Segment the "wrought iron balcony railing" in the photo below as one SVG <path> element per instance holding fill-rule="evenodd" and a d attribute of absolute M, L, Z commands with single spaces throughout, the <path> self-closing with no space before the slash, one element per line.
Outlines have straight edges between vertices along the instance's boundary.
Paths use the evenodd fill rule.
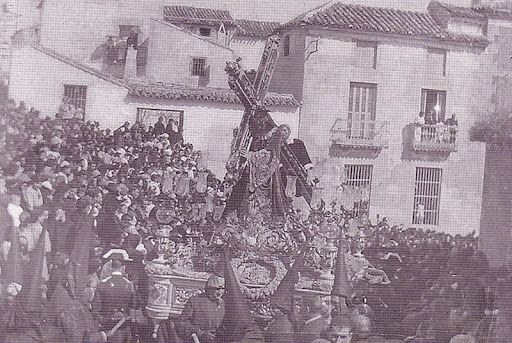
<path fill-rule="evenodd" d="M 413 149 L 419 151 L 431 151 L 452 152 L 457 151 L 457 147 L 456 143 L 458 128 L 457 126 L 447 125 L 440 123 L 431 125 L 427 124 L 416 124 L 415 129 L 413 143 Z"/>
<path fill-rule="evenodd" d="M 349 119 L 337 119 L 331 129 L 331 142 L 336 145 L 348 147 L 378 149 L 383 148 L 388 146 L 388 141 L 387 134 L 389 126 L 389 122 L 385 121 L 361 120 Z"/>

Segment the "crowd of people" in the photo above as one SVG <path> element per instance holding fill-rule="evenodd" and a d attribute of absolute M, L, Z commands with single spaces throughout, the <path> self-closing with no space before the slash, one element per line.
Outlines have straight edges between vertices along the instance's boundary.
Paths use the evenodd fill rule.
<path fill-rule="evenodd" d="M 142 124 L 131 125 L 127 123 L 117 130 L 101 129 L 98 123 L 86 122 L 77 119 L 41 118 L 39 112 L 11 102 L 2 105 L 0 123 L 0 183 L 2 224 L 0 232 L 1 262 L 3 285 L 15 285 L 9 289 L 14 296 L 33 275 L 27 274 L 35 253 L 42 240 L 44 244 L 44 269 L 41 276 L 47 287 L 46 297 L 50 299 L 58 285 L 63 285 L 72 296 L 84 293 L 92 297 L 93 291 L 99 283 L 102 265 L 101 256 L 112 248 L 124 249 L 134 261 L 126 268 L 142 299 L 147 295 L 137 281 L 144 272 L 142 261 L 144 254 L 151 254 L 151 244 L 146 238 L 151 236 L 157 210 L 162 206 L 173 211 L 172 222 L 168 222 L 182 238 L 203 227 L 211 227 L 211 223 L 219 220 L 230 181 L 222 182 L 207 169 L 205 157 L 188 144 L 184 144 L 173 120 L 166 123 L 160 120 L 152 127 L 145 128 Z"/>
<path fill-rule="evenodd" d="M 81 320 L 99 321 L 100 341 L 118 342 L 175 341 L 225 342 L 215 330 L 228 320 L 234 328 L 250 316 L 233 290 L 232 272 L 225 268 L 223 278 L 213 275 L 207 284 L 205 293 L 190 299 L 181 315 L 154 337 L 143 312 L 148 293 L 144 263 L 158 256 L 149 238 L 153 233 L 157 209 L 166 208 L 167 224 L 174 228 L 177 239 L 212 230 L 221 219 L 226 200 L 234 186 L 230 178 L 218 179 L 207 168 L 205 156 L 183 141 L 172 118 L 166 124 L 162 118 L 152 127 L 127 123 L 117 130 L 101 129 L 98 123 L 76 119 L 42 118 L 38 111 L 10 101 L 0 108 L 0 216 L 0 285 L 0 341 L 26 342 L 11 338 L 22 336 L 30 328 L 41 338 L 41 319 L 49 320 L 50 314 L 75 308 L 61 305 L 64 297 L 84 304 Z M 275 316 L 270 323 L 246 327 L 242 338 L 228 341 L 259 342 L 334 342 L 399 341 L 414 335 L 416 342 L 448 342 L 458 335 L 472 336 L 482 342 L 500 328 L 497 312 L 500 297 L 494 290 L 496 280 L 508 274 L 492 274 L 485 256 L 477 250 L 478 240 L 472 235 L 464 237 L 429 231 L 390 226 L 384 218 L 373 224 L 361 221 L 347 248 L 351 255 L 364 257 L 375 270 L 383 270 L 387 276 L 366 280 L 346 280 L 343 263 L 337 263 L 335 283 L 329 300 L 323 295 L 311 295 L 299 300 L 290 297 L 301 267 L 300 254 L 272 297 Z M 352 219 L 348 226 L 358 224 Z M 499 308 L 503 313 L 511 309 Z M 130 324 L 122 319 L 130 317 Z"/>

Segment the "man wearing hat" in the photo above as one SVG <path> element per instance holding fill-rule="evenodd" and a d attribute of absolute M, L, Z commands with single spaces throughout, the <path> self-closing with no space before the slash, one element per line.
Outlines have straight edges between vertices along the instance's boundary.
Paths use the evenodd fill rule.
<path fill-rule="evenodd" d="M 214 274 L 212 274 L 209 278 L 205 287 L 205 292 L 192 297 L 188 300 L 176 325 L 178 335 L 183 339 L 185 343 L 194 342 L 193 335 L 196 335 L 201 343 L 215 342 L 216 334 L 216 330 L 220 325 L 224 317 L 225 311 L 225 306 L 222 298 L 224 294 L 224 279 Z"/>
<path fill-rule="evenodd" d="M 107 331 L 112 329 L 122 320 L 132 315 L 138 305 L 136 299 L 134 286 L 132 282 L 123 276 L 123 267 L 125 262 L 129 260 L 127 252 L 121 249 L 111 249 L 103 258 L 110 258 L 112 271 L 110 276 L 102 280 L 98 286 L 92 302 L 92 311 L 99 319 L 102 331 Z M 127 343 L 132 342 L 131 327 L 125 323 L 108 340 L 108 342 L 115 343 Z"/>

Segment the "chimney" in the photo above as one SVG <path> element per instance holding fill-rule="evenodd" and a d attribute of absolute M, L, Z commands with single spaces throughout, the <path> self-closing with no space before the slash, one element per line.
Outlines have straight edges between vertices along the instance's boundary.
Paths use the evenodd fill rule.
<path fill-rule="evenodd" d="M 125 66 L 124 78 L 127 79 L 135 79 L 137 76 L 137 72 L 136 57 L 137 51 L 131 46 L 127 47 L 127 52 Z"/>

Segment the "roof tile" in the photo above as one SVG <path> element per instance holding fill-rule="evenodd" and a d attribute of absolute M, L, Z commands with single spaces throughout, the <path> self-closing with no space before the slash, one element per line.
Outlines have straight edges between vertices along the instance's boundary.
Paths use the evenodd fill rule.
<path fill-rule="evenodd" d="M 230 12 L 226 10 L 219 10 L 208 8 L 204 8 L 185 6 L 165 6 L 163 10 L 163 16 L 165 20 L 174 23 L 196 24 L 215 25 L 222 23 L 226 26 L 234 27 L 236 26 L 235 21 L 231 16 Z"/>
<path fill-rule="evenodd" d="M 206 87 L 198 88 L 189 86 L 173 84 L 153 83 L 130 83 L 129 86 L 130 89 L 129 94 L 139 97 L 148 98 L 160 98 L 176 100 L 201 100 L 222 103 L 239 104 L 241 103 L 236 94 L 231 89 L 213 88 Z M 295 107 L 300 105 L 300 102 L 291 95 L 274 93 L 268 93 L 264 101 L 264 105 L 269 106 L 278 106 Z"/>
<path fill-rule="evenodd" d="M 280 22 L 260 21 L 241 19 L 236 20 L 237 27 L 236 32 L 236 36 L 250 37 L 261 38 L 265 38 L 269 36 L 280 26 Z"/>
<path fill-rule="evenodd" d="M 412 36 L 473 44 L 485 46 L 488 42 L 485 38 L 476 36 L 463 35 L 451 33 L 446 30 L 437 23 L 430 14 L 421 12 L 405 11 L 386 8 L 373 7 L 351 4 L 345 4 L 337 2 L 323 5 L 301 15 L 281 26 L 281 28 L 296 26 L 308 25 L 344 29 L 367 32 L 376 32 Z M 469 14 L 472 10 L 466 9 Z"/>

